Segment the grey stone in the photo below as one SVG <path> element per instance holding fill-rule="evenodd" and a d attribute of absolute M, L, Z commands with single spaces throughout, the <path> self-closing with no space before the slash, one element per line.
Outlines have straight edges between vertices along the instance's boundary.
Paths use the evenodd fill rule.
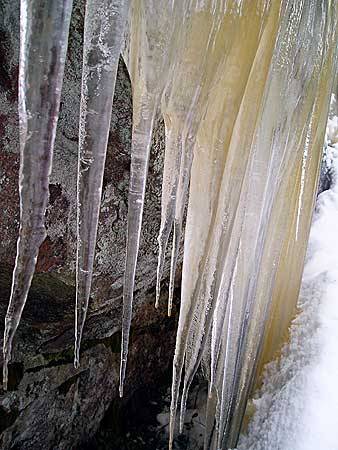
<path fill-rule="evenodd" d="M 136 291 L 125 399 L 119 401 L 117 390 L 119 364 L 123 277 L 125 260 L 125 242 L 131 139 L 132 106 L 130 81 L 124 64 L 120 60 L 108 148 L 93 283 L 88 317 L 85 326 L 81 367 L 76 371 L 72 364 L 73 354 L 75 283 L 76 217 L 76 186 L 78 119 L 81 77 L 84 4 L 83 0 L 75 0 L 73 13 L 50 188 L 50 201 L 46 220 L 48 237 L 41 246 L 36 273 L 14 344 L 13 358 L 9 368 L 9 392 L 0 391 L 0 448 L 5 449 L 70 449 L 86 442 L 96 431 L 109 406 L 114 402 L 118 411 L 123 408 L 129 398 L 139 389 L 157 382 L 158 378 L 170 368 L 173 354 L 177 313 L 176 304 L 172 318 L 166 318 L 166 292 L 159 310 L 153 309 L 157 259 L 157 236 L 160 218 L 160 197 L 164 143 L 162 122 L 158 122 L 154 135 L 136 283 Z M 2 213 L 0 224 L 1 245 L 0 250 L 0 331 L 1 335 L 10 292 L 11 274 L 14 265 L 19 221 L 18 185 L 19 151 L 17 107 L 17 88 L 19 33 L 19 0 L 0 0 L 0 209 Z M 168 275 L 168 261 L 165 268 L 165 279 Z"/>

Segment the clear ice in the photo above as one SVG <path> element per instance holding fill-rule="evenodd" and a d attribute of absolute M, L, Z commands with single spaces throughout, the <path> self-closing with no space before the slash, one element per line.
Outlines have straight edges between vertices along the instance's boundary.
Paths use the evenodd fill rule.
<path fill-rule="evenodd" d="M 124 37 L 124 30 L 129 8 L 129 0 L 87 0 L 85 16 L 83 60 L 81 103 L 80 108 L 79 142 L 77 207 L 77 246 L 76 281 L 75 338 L 75 354 L 74 362 L 75 368 L 79 366 L 81 340 L 90 297 L 97 232 L 99 217 L 104 170 L 118 63 Z"/>
<path fill-rule="evenodd" d="M 62 0 L 55 2 L 47 2 L 43 0 L 20 0 L 20 45 L 19 68 L 19 117 L 20 139 L 20 168 L 19 183 L 20 205 L 20 226 L 15 266 L 13 276 L 10 300 L 5 319 L 5 326 L 3 348 L 4 361 L 3 366 L 3 387 L 7 390 L 8 366 L 11 356 L 13 339 L 24 308 L 34 272 L 40 246 L 46 236 L 44 220 L 49 196 L 49 176 L 51 171 L 53 151 L 58 116 L 72 5 L 72 0 Z"/>
<path fill-rule="evenodd" d="M 139 249 L 146 183 L 153 128 L 156 115 L 163 90 L 166 84 L 170 66 L 169 43 L 172 38 L 174 26 L 173 12 L 176 17 L 181 7 L 174 8 L 175 2 L 169 2 L 165 0 L 141 0 L 132 2 L 129 24 L 129 38 L 125 58 L 132 84 L 133 100 L 133 117 L 131 163 L 131 168 L 128 207 L 127 238 L 126 261 L 124 281 L 121 358 L 120 379 L 120 396 L 123 396 L 123 385 L 126 371 L 134 289 L 137 258 Z"/>

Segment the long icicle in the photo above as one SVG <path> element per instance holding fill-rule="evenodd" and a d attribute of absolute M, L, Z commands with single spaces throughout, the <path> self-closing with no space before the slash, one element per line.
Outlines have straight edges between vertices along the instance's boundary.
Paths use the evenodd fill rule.
<path fill-rule="evenodd" d="M 246 12 L 234 22 L 237 36 L 243 35 L 243 31 L 248 29 L 248 20 L 251 20 L 251 27 L 244 40 L 235 40 L 222 68 L 223 75 L 210 101 L 210 110 L 207 111 L 204 126 L 199 130 L 197 140 L 202 147 L 196 152 L 192 177 L 192 192 L 189 208 L 187 229 L 191 229 L 190 223 L 200 222 L 198 237 L 200 244 L 200 257 L 194 260 L 194 267 L 200 271 L 201 277 L 203 272 L 212 269 L 210 281 L 191 292 L 196 302 L 194 316 L 200 315 L 200 321 L 192 321 L 189 341 L 194 343 L 194 349 L 186 359 L 184 385 L 181 406 L 181 426 L 184 415 L 185 405 L 190 384 L 202 358 L 212 322 L 212 318 L 217 301 L 221 307 L 216 315 L 220 315 L 226 303 L 226 296 L 224 302 L 218 302 L 217 297 L 224 261 L 228 251 L 229 237 L 233 221 L 230 207 L 231 203 L 236 204 L 236 199 L 240 192 L 242 175 L 247 164 L 248 152 L 242 152 L 241 163 L 238 163 L 238 148 L 250 149 L 249 142 L 239 142 L 237 138 L 244 138 L 237 131 L 241 126 L 247 126 L 246 140 L 252 136 L 255 121 L 250 119 L 257 116 L 257 109 L 260 103 L 258 85 L 263 87 L 273 48 L 266 49 L 264 43 L 268 37 L 271 41 L 271 29 L 262 28 L 259 19 L 253 26 L 252 19 L 252 4 L 244 4 L 242 9 Z M 217 218 L 214 206 L 220 195 L 224 203 L 221 214 Z M 210 177 L 210 184 L 205 186 L 200 182 L 203 176 Z M 223 117 L 218 126 L 212 129 L 209 124 L 217 121 L 217 117 Z M 185 254 L 196 254 L 196 249 L 186 246 Z M 210 256 L 199 262 L 203 247 L 205 253 Z M 222 263 L 212 263 L 212 254 L 217 257 Z M 220 227 L 216 239 L 212 232 L 216 226 Z M 222 177 L 227 184 L 220 194 Z M 210 389 L 213 383 L 213 369 L 211 368 Z M 226 231 L 225 236 L 220 232 L 223 227 Z M 264 17 L 264 8 L 261 13 L 258 17 Z M 237 179 L 236 186 L 233 186 L 233 179 Z M 217 248 L 223 249 L 221 252 L 217 255 Z M 245 53 L 245 57 L 239 57 L 240 53 Z M 212 353 L 211 361 L 214 365 L 214 358 Z M 233 106 L 227 111 L 228 104 Z M 233 151 L 227 149 L 230 144 Z M 251 128 L 246 125 L 251 121 Z M 211 290 L 208 295 L 207 285 Z M 239 78 L 236 73 L 242 74 Z M 230 275 L 234 270 L 232 266 Z M 223 98 L 223 104 L 219 101 Z"/>
<path fill-rule="evenodd" d="M 133 125 L 132 136 L 131 169 L 128 206 L 126 265 L 124 280 L 123 303 L 122 336 L 119 396 L 123 396 L 123 387 L 126 371 L 134 289 L 137 259 L 139 250 L 141 228 L 144 205 L 145 192 L 153 127 L 162 92 L 166 83 L 169 71 L 171 39 L 175 23 L 173 12 L 179 18 L 180 5 L 166 0 L 138 0 L 133 5 L 130 22 L 130 47 L 127 64 L 131 77 L 133 89 Z"/>
<path fill-rule="evenodd" d="M 21 0 L 20 9 L 20 49 L 19 72 L 19 114 L 20 136 L 20 172 L 19 183 L 20 205 L 20 226 L 16 260 L 13 275 L 11 294 L 8 309 L 6 314 L 3 349 L 4 358 L 3 369 L 3 387 L 7 390 L 8 374 L 8 364 L 11 358 L 12 342 L 24 308 L 34 272 L 39 249 L 46 236 L 44 220 L 49 194 L 49 176 L 51 171 L 53 151 L 60 100 L 72 5 L 72 0 L 63 0 L 56 2 L 47 2 L 43 0 Z"/>
<path fill-rule="evenodd" d="M 80 346 L 90 295 L 99 215 L 105 162 L 118 64 L 123 40 L 129 5 L 129 0 L 87 0 L 85 18 L 82 87 L 80 113 L 79 140 L 77 212 L 77 249 L 76 282 L 75 338 L 74 363 L 75 367 L 79 367 Z"/>
<path fill-rule="evenodd" d="M 224 2 L 220 1 L 209 5 L 210 11 L 205 4 L 205 10 L 200 10 L 200 4 L 194 4 L 196 11 L 193 7 L 187 26 L 188 33 L 186 39 L 182 61 L 188 60 L 191 65 L 193 60 L 198 67 L 194 66 L 194 76 L 192 86 L 184 88 L 180 85 L 186 79 L 185 68 L 183 63 L 182 74 L 178 73 L 176 90 L 172 92 L 172 105 L 168 103 L 179 118 L 178 122 L 179 128 L 184 144 L 179 151 L 184 151 L 181 161 L 179 174 L 173 174 L 177 179 L 177 186 L 180 191 L 174 193 L 173 206 L 173 211 L 162 209 L 162 220 L 173 222 L 175 215 L 177 219 L 175 241 L 173 249 L 173 258 L 171 270 L 172 279 L 170 284 L 172 289 L 177 257 L 179 235 L 184 206 L 181 202 L 185 202 L 190 176 L 190 170 L 195 142 L 195 138 L 201 119 L 206 107 L 206 101 L 213 77 L 220 62 L 219 51 L 222 46 L 218 47 L 215 42 L 224 42 L 222 33 L 219 33 L 226 8 Z M 180 382 L 182 373 L 188 334 L 190 317 L 188 321 L 183 324 L 182 335 L 182 340 L 177 339 L 173 367 L 172 396 L 170 412 L 169 446 L 170 450 L 173 445 L 174 432 Z M 180 313 L 180 321 L 182 325 L 181 317 L 188 315 L 191 311 L 187 303 Z M 170 296 L 169 311 L 172 298 L 172 292 Z M 203 72 L 204 78 L 198 73 Z M 198 32 L 198 40 L 195 33 Z M 180 79 L 179 74 L 184 79 Z M 204 51 L 200 52 L 202 47 Z"/>
<path fill-rule="evenodd" d="M 158 308 L 160 293 L 160 284 L 163 273 L 166 250 L 172 227 L 174 231 L 171 260 L 168 305 L 168 315 L 171 316 L 175 275 L 182 232 L 182 226 L 184 211 L 188 194 L 190 173 L 197 133 L 207 102 L 210 86 L 222 58 L 222 53 L 226 52 L 232 37 L 226 42 L 225 35 L 222 31 L 224 14 L 227 7 L 224 0 L 210 0 L 201 9 L 201 5 L 192 0 L 185 9 L 182 37 L 177 52 L 179 56 L 176 63 L 173 82 L 170 84 L 166 98 L 162 105 L 166 128 L 166 148 L 162 189 L 162 203 L 161 226 L 158 239 L 159 247 L 156 292 L 156 304 Z M 202 53 L 199 48 L 205 48 Z M 175 135 L 175 140 L 169 137 Z"/>

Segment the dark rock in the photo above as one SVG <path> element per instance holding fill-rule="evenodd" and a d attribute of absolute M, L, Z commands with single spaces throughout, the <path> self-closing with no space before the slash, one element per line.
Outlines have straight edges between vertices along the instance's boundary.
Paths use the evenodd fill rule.
<path fill-rule="evenodd" d="M 75 252 L 76 186 L 78 124 L 81 76 L 84 0 L 76 0 L 74 4 L 60 113 L 50 188 L 50 200 L 46 219 L 48 237 L 41 246 L 34 279 L 14 344 L 13 358 L 9 368 L 9 392 L 0 392 L 0 448 L 5 449 L 68 449 L 83 445 L 95 434 L 108 408 L 114 406 L 121 414 L 135 392 L 148 386 L 154 386 L 171 365 L 174 346 L 177 311 L 176 306 L 172 318 L 166 318 L 165 298 L 159 311 L 153 308 L 157 258 L 157 234 L 159 229 L 161 172 L 164 142 L 163 137 L 163 125 L 160 121 L 154 133 L 152 158 L 150 164 L 141 246 L 138 264 L 135 301 L 125 399 L 119 401 L 117 392 L 120 350 L 120 336 L 122 305 L 122 288 L 125 257 L 125 239 L 130 157 L 132 109 L 130 80 L 122 60 L 119 67 L 108 148 L 90 309 L 85 327 L 81 365 L 77 371 L 73 366 Z M 0 333 L 3 333 L 4 318 L 10 294 L 11 274 L 14 265 L 19 221 L 18 179 L 19 155 L 17 104 L 17 88 L 19 33 L 19 0 L 0 0 L 0 204 L 1 216 L 0 227 L 1 242 L 0 253 Z M 164 275 L 169 275 L 167 263 Z"/>

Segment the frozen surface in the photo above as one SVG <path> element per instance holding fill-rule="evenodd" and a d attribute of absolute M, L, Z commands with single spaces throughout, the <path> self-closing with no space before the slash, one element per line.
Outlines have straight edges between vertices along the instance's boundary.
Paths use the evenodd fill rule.
<path fill-rule="evenodd" d="M 85 17 L 82 83 L 79 134 L 77 225 L 76 296 L 75 325 L 75 351 L 74 366 L 79 367 L 80 344 L 90 296 L 98 224 L 101 201 L 101 196 L 105 162 L 117 70 L 129 5 L 129 0 L 87 0 Z"/>
<path fill-rule="evenodd" d="M 183 228 L 184 211 L 187 206 L 182 277 L 181 305 L 173 366 L 172 399 L 170 410 L 169 447 L 173 445 L 181 381 L 183 385 L 180 422 L 183 427 L 188 392 L 197 370 L 201 366 L 209 382 L 204 449 L 212 450 L 227 449 L 236 445 L 251 388 L 258 384 L 263 365 L 275 358 L 288 336 L 288 326 L 295 314 L 316 191 L 329 104 L 337 63 L 338 4 L 330 0 L 191 0 L 177 1 L 133 0 L 131 4 L 128 33 L 124 54 L 133 87 L 133 126 L 122 335 L 120 390 L 122 396 L 127 360 L 135 275 L 139 245 L 152 130 L 156 113 L 160 111 L 165 122 L 166 142 L 163 175 L 156 304 L 158 304 L 164 259 L 171 233 L 173 241 L 168 310 L 170 316 L 177 256 Z M 11 300 L 6 319 L 4 381 L 13 336 L 22 312 L 33 273 L 39 246 L 45 235 L 43 222 L 48 196 L 48 182 L 58 109 L 71 2 L 22 1 L 22 42 L 20 60 L 20 81 L 21 172 L 20 176 L 21 226 Z M 122 44 L 129 1 L 87 0 L 84 36 L 84 55 L 79 138 L 77 287 L 76 303 L 75 366 L 79 361 L 80 342 L 90 294 L 106 150 L 117 64 Z M 305 277 L 309 278 L 308 291 L 326 279 L 325 287 L 333 284 L 334 275 L 311 269 L 311 251 Z M 301 421 L 288 423 L 288 414 L 283 415 L 289 438 Z M 335 118 L 329 126 L 330 141 L 333 147 L 337 137 Z M 313 394 L 309 411 L 314 411 L 317 397 Z M 295 403 L 291 407 L 299 412 L 304 405 Z M 324 321 L 326 327 L 334 326 L 331 318 Z M 334 187 L 327 202 L 333 202 Z M 299 381 L 299 390 L 309 384 Z"/>
<path fill-rule="evenodd" d="M 6 390 L 8 373 L 7 367 L 11 357 L 12 342 L 24 308 L 34 271 L 39 249 L 46 236 L 45 225 L 45 216 L 49 195 L 49 178 L 51 170 L 54 144 L 59 108 L 72 4 L 72 0 L 63 0 L 47 3 L 43 0 L 21 0 L 20 9 L 20 46 L 19 69 L 19 115 L 20 137 L 20 176 L 19 183 L 20 205 L 20 226 L 16 260 L 13 275 L 11 294 L 5 322 L 3 351 L 4 355 L 3 376 L 3 385 Z"/>
<path fill-rule="evenodd" d="M 338 450 L 338 396 L 336 385 L 338 374 L 337 349 L 338 335 L 338 265 L 337 261 L 338 245 L 337 225 L 338 221 L 338 145 L 334 142 L 337 131 L 337 116 L 328 121 L 328 147 L 327 156 L 330 160 L 333 174 L 333 183 L 330 189 L 320 194 L 317 201 L 310 237 L 298 306 L 300 312 L 292 323 L 289 343 L 284 346 L 280 360 L 268 365 L 265 372 L 263 385 L 253 402 L 252 407 L 255 411 L 246 434 L 241 437 L 238 450 L 329 450 Z"/>

